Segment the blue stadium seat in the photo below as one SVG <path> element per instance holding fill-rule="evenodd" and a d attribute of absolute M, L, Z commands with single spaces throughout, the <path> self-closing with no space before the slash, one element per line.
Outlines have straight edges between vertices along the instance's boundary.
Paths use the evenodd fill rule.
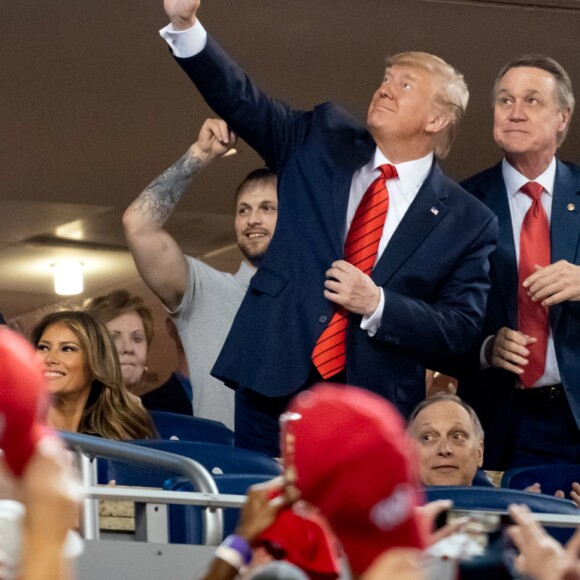
<path fill-rule="evenodd" d="M 150 413 L 159 434 L 162 439 L 173 439 L 185 441 L 198 441 L 233 446 L 234 438 L 234 433 L 222 423 L 207 419 L 162 411 L 151 411 Z"/>
<path fill-rule="evenodd" d="M 529 467 L 515 468 L 507 470 L 504 474 L 501 481 L 501 486 L 505 488 L 523 490 L 537 482 L 541 484 L 541 489 L 543 494 L 553 495 L 557 490 L 562 490 L 568 496 L 574 482 L 580 482 L 580 465 L 576 464 L 552 464 Z"/>
<path fill-rule="evenodd" d="M 281 468 L 277 461 L 263 454 L 230 446 L 199 442 L 164 440 L 140 440 L 128 442 L 132 445 L 165 451 L 188 457 L 198 462 L 211 472 L 220 493 L 243 495 L 251 485 L 269 480 L 281 474 Z M 170 490 L 193 491 L 193 487 L 189 481 L 175 473 L 162 469 L 149 466 L 141 466 L 115 460 L 98 459 L 98 473 L 99 483 L 106 483 L 113 479 L 119 485 L 154 487 Z M 169 510 L 170 534 L 170 543 L 202 544 L 202 531 L 201 508 L 194 506 L 170 505 Z M 236 526 L 240 511 L 235 508 L 226 508 L 224 512 L 224 534 L 231 533 Z"/>
<path fill-rule="evenodd" d="M 201 442 L 165 440 L 135 440 L 130 443 L 142 446 L 165 451 L 188 457 L 200 463 L 213 474 L 229 473 L 256 474 L 264 474 L 274 476 L 282 474 L 280 464 L 274 459 L 264 454 L 249 450 L 223 445 Z"/>
<path fill-rule="evenodd" d="M 196 506 L 173 505 L 169 507 L 170 521 L 170 542 L 184 544 L 201 544 L 202 538 L 201 509 Z M 220 493 L 226 494 L 245 495 L 250 486 L 271 480 L 273 476 L 264 474 L 259 475 L 241 474 L 225 474 L 213 476 Z M 240 512 L 239 508 L 225 508 L 223 511 L 224 537 L 233 533 L 237 524 Z M 190 482 L 181 476 L 166 481 L 163 487 L 164 490 L 190 492 L 195 490 Z"/>
<path fill-rule="evenodd" d="M 99 484 L 106 484 L 113 480 L 116 485 L 146 487 L 162 488 L 165 481 L 178 475 L 174 472 L 160 468 L 147 465 L 143 465 L 131 464 L 123 461 L 103 458 L 97 458 L 97 478 Z"/>
<path fill-rule="evenodd" d="M 277 461 L 263 454 L 247 450 L 224 445 L 200 442 L 164 440 L 136 440 L 128 443 L 169 452 L 184 456 L 194 460 L 201 464 L 213 474 L 259 474 L 274 477 L 281 474 L 281 468 Z M 162 487 L 164 482 L 177 474 L 160 469 L 133 465 L 118 461 L 100 459 L 98 466 L 98 483 L 106 483 L 111 480 L 115 480 L 118 485 L 129 485 L 149 487 Z"/>
<path fill-rule="evenodd" d="M 493 482 L 484 470 L 480 468 L 478 468 L 471 485 L 475 486 L 490 487 L 494 487 Z"/>

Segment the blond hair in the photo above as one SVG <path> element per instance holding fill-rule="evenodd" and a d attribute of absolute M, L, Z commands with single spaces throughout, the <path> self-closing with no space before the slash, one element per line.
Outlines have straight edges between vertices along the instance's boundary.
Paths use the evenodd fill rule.
<path fill-rule="evenodd" d="M 152 312 L 144 303 L 143 299 L 139 296 L 130 294 L 127 290 L 119 289 L 111 292 L 107 294 L 96 297 L 87 301 L 84 306 L 86 311 L 102 323 L 106 324 L 112 320 L 124 314 L 131 313 L 135 313 L 142 319 L 147 346 L 150 346 L 154 336 L 154 326 Z"/>

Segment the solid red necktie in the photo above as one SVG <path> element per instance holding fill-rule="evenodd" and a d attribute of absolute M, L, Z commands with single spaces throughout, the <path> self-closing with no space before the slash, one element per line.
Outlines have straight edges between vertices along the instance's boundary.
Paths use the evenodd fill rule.
<path fill-rule="evenodd" d="M 541 202 L 542 186 L 534 182 L 528 182 L 520 190 L 532 199 L 532 203 L 523 220 L 520 237 L 520 250 L 518 274 L 519 279 L 518 294 L 518 327 L 520 332 L 537 339 L 537 343 L 527 346 L 530 352 L 528 365 L 524 367 L 524 372 L 519 378 L 526 388 L 531 386 L 544 374 L 549 330 L 548 309 L 539 302 L 533 302 L 528 295 L 528 290 L 522 286 L 523 281 L 535 271 L 534 265 L 547 266 L 550 262 L 550 235 L 548 218 Z"/>
<path fill-rule="evenodd" d="M 366 191 L 356 211 L 347 235 L 344 251 L 344 259 L 361 270 L 365 274 L 370 274 L 375 263 L 379 244 L 382 234 L 389 205 L 389 195 L 385 181 L 398 176 L 396 168 L 388 164 L 383 164 L 377 169 L 382 173 L 370 185 Z M 345 343 L 349 311 L 339 307 L 335 312 L 328 325 L 319 338 L 313 350 L 312 357 L 313 363 L 322 377 L 326 379 L 338 374 L 345 368 L 346 358 Z"/>

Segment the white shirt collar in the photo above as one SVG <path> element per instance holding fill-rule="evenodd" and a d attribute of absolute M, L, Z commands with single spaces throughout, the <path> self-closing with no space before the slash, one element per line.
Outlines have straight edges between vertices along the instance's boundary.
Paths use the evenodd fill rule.
<path fill-rule="evenodd" d="M 377 146 L 372 161 L 371 159 L 372 168 L 376 170 L 381 165 L 387 163 L 395 166 L 399 177 L 398 185 L 401 191 L 405 193 L 418 189 L 425 180 L 432 166 L 434 155 L 432 151 L 422 158 L 402 163 L 396 164 L 389 161 Z"/>
<path fill-rule="evenodd" d="M 521 188 L 524 185 L 530 181 L 527 177 L 523 175 L 518 171 L 504 158 L 502 162 L 502 173 L 508 197 L 513 197 Z M 556 160 L 554 156 L 551 162 L 544 172 L 533 181 L 540 184 L 548 195 L 552 196 L 554 188 L 556 169 Z"/>

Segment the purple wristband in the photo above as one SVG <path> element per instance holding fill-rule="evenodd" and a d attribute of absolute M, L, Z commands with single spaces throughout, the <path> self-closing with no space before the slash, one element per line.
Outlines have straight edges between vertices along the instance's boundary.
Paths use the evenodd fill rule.
<path fill-rule="evenodd" d="M 246 540 L 241 537 L 237 535 L 230 535 L 222 542 L 221 546 L 231 548 L 240 554 L 242 557 L 245 565 L 248 565 L 251 560 L 252 556 L 252 550 L 250 544 Z"/>

